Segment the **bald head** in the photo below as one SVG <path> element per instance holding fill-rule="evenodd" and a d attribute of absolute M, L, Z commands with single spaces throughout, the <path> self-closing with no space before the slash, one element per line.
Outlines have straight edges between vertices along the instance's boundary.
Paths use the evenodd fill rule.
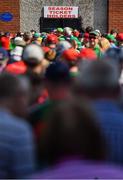
<path fill-rule="evenodd" d="M 29 81 L 25 77 L 21 76 L 20 77 L 12 75 L 7 73 L 4 73 L 0 75 L 0 107 L 2 107 L 8 109 L 12 113 L 17 116 L 24 117 L 26 115 L 29 102 L 30 95 L 29 97 L 30 84 Z"/>
<path fill-rule="evenodd" d="M 17 95 L 18 95 L 22 92 L 30 90 L 29 89 L 29 81 L 24 77 L 17 77 L 17 76 L 6 73 L 4 73 L 0 75 L 0 99 L 6 99 L 14 97 Z"/>
<path fill-rule="evenodd" d="M 105 92 L 105 93 L 110 91 L 110 92 L 118 88 L 119 86 L 119 76 L 118 69 L 113 65 L 108 62 L 103 61 L 99 60 L 91 62 L 90 62 L 81 66 L 80 70 L 80 74 L 78 78 L 78 81 L 80 85 L 85 91 L 89 91 L 92 92 L 92 91 L 97 93 L 97 92 L 101 93 Z"/>

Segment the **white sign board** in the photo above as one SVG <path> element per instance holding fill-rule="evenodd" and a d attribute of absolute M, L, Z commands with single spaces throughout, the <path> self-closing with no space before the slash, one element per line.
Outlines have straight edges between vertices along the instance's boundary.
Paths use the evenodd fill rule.
<path fill-rule="evenodd" d="M 74 6 L 44 6 L 44 18 L 78 18 L 78 7 Z"/>

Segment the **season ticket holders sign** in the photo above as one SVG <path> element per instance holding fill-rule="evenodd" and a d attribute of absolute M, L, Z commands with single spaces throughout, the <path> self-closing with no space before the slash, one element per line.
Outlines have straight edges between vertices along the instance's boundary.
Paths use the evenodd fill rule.
<path fill-rule="evenodd" d="M 44 6 L 44 18 L 78 18 L 78 7 L 74 6 Z"/>

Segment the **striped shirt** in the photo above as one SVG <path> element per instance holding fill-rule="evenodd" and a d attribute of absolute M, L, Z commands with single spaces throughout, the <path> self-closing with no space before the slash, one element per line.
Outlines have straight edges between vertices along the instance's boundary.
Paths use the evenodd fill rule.
<path fill-rule="evenodd" d="M 108 153 L 107 160 L 114 163 L 123 164 L 123 113 L 119 107 L 117 103 L 117 102 L 109 100 L 95 100 L 97 101 L 93 102 L 93 106 L 96 111 L 98 120 L 99 120 L 99 124 L 101 128 L 107 143 Z"/>

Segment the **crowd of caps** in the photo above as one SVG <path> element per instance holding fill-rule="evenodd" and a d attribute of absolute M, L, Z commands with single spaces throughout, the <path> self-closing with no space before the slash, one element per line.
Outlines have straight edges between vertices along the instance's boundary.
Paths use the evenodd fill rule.
<path fill-rule="evenodd" d="M 118 32 L 116 29 L 112 29 L 110 33 L 102 34 L 99 30 L 95 30 L 90 26 L 80 32 L 69 27 L 59 28 L 47 33 L 46 32 L 38 33 L 33 30 L 29 32 L 12 34 L 7 32 L 6 33 L 0 32 L 0 126 L 0 178 L 14 178 L 55 179 L 74 178 L 78 179 L 109 178 L 123 178 L 123 80 L 123 33 Z"/>

